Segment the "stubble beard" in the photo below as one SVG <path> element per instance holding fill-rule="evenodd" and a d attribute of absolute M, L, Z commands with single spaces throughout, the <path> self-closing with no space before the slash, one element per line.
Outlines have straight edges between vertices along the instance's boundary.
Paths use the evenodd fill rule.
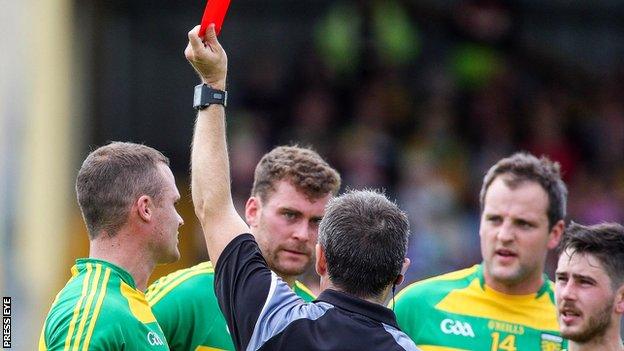
<path fill-rule="evenodd" d="M 295 277 L 300 275 L 305 272 L 306 267 L 307 269 L 308 264 L 302 265 L 300 268 L 291 266 L 290 267 L 286 267 L 280 263 L 279 257 L 279 253 L 282 251 L 282 247 L 277 247 L 275 251 L 270 253 L 270 258 L 268 261 L 269 267 L 281 276 L 286 277 Z M 308 256 L 308 263 L 309 263 L 310 259 Z"/>
<path fill-rule="evenodd" d="M 307 255 L 308 259 L 307 264 L 305 264 L 300 268 L 288 268 L 281 264 L 279 258 L 280 254 L 285 248 L 281 245 L 270 249 L 271 234 L 268 227 L 264 221 L 266 219 L 262 218 L 258 226 L 255 234 L 256 240 L 267 263 L 269 268 L 280 276 L 286 278 L 299 276 L 304 273 L 309 264 L 312 259 L 312 255 Z M 309 251 L 304 247 L 298 247 L 297 250 L 304 251 L 302 250 Z M 258 236 L 262 236 L 262 240 L 258 240 Z"/>
<path fill-rule="evenodd" d="M 487 269 L 489 274 L 491 278 L 499 284 L 502 285 L 511 287 L 520 285 L 526 280 L 529 275 L 528 270 L 519 263 L 512 266 L 504 266 L 493 262 L 493 259 L 488 265 Z"/>
<path fill-rule="evenodd" d="M 605 306 L 599 313 L 590 317 L 585 328 L 579 331 L 565 332 L 562 331 L 561 336 L 574 342 L 582 344 L 594 339 L 602 338 L 611 325 L 611 312 L 613 308 L 613 302 Z"/>

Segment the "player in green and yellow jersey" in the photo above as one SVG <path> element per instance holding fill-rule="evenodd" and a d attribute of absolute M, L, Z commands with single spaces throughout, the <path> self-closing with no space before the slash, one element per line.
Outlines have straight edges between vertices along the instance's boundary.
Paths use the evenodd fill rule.
<path fill-rule="evenodd" d="M 443 275 L 416 283 L 398 294 L 395 311 L 401 327 L 417 344 L 423 350 L 492 350 L 509 351 L 532 350 L 561 350 L 562 339 L 559 335 L 556 317 L 556 306 L 554 302 L 554 291 L 552 283 L 546 280 L 538 292 L 530 294 L 512 295 L 501 293 L 489 287 L 485 282 L 482 265 L 476 265 L 470 268 Z"/>
<path fill-rule="evenodd" d="M 340 175 L 314 151 L 296 146 L 281 146 L 264 155 L 256 167 L 251 195 L 245 206 L 246 219 L 270 268 L 275 272 L 304 300 L 311 301 L 315 297 L 296 277 L 304 272 L 313 262 L 313 255 L 318 233 L 318 225 L 323 215 L 326 203 L 340 188 Z M 172 350 L 235 350 L 225 320 L 219 308 L 213 288 L 214 272 L 211 262 L 204 262 L 193 267 L 174 272 L 156 281 L 148 288 L 147 298 Z"/>
<path fill-rule="evenodd" d="M 172 262 L 179 258 L 177 230 L 184 223 L 174 207 L 180 196 L 167 158 L 158 151 L 144 145 L 115 142 L 94 150 L 85 160 L 77 176 L 76 189 L 79 204 L 88 230 L 90 242 L 89 258 L 77 260 L 72 270 L 72 277 L 63 289 L 58 293 L 44 324 L 39 343 L 39 350 L 169 350 L 166 340 L 142 292 L 146 287 L 148 279 L 156 264 Z"/>
<path fill-rule="evenodd" d="M 561 351 L 566 342 L 559 336 L 553 285 L 543 273 L 547 252 L 557 246 L 563 233 L 566 210 L 567 190 L 560 176 L 559 165 L 543 157 L 539 159 L 529 154 L 518 153 L 497 162 L 486 174 L 480 194 L 481 210 L 480 237 L 483 263 L 470 268 L 428 279 L 408 286 L 397 295 L 395 309 L 399 325 L 423 351 L 473 350 L 478 351 Z"/>
<path fill-rule="evenodd" d="M 72 270 L 72 277 L 65 287 L 58 295 L 46 320 L 39 350 L 63 350 L 76 348 L 82 350 L 168 350 L 164 336 L 142 292 L 137 290 L 132 276 L 125 270 L 108 262 L 94 259 L 78 259 Z"/>
<path fill-rule="evenodd" d="M 588 226 L 572 223 L 567 228 L 558 249 L 560 255 L 556 272 L 556 297 L 561 334 L 569 340 L 568 351 L 624 351 L 624 341 L 620 330 L 624 311 L 624 226 L 616 223 L 604 223 Z"/>
<path fill-rule="evenodd" d="M 214 283 L 214 269 L 211 262 L 204 262 L 192 267 L 177 271 L 156 281 L 147 291 L 148 301 L 161 323 L 165 324 L 166 337 L 172 350 L 235 350 L 227 327 L 226 322 L 219 308 L 213 287 Z M 304 301 L 312 301 L 315 297 L 313 293 L 299 281 L 295 281 L 293 289 Z"/>

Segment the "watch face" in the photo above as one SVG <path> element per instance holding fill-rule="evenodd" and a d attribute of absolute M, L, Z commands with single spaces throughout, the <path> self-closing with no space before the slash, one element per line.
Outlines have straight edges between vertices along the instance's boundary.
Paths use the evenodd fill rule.
<path fill-rule="evenodd" d="M 194 100 L 193 105 L 195 109 L 202 109 L 212 104 L 218 104 L 226 106 L 227 100 L 227 92 L 215 89 L 210 88 L 209 86 L 204 84 L 200 84 L 195 87 L 194 94 Z"/>
<path fill-rule="evenodd" d="M 204 85 L 199 85 L 195 87 L 194 92 L 194 96 L 193 107 L 196 108 L 196 109 L 201 107 L 201 100 L 202 86 Z"/>

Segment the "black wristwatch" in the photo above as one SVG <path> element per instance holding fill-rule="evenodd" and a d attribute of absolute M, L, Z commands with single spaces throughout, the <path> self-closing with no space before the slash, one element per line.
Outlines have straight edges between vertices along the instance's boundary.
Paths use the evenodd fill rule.
<path fill-rule="evenodd" d="M 227 104 L 227 93 L 228 92 L 212 88 L 206 84 L 200 84 L 195 87 L 194 92 L 194 98 L 193 107 L 197 110 L 202 110 L 212 104 L 219 104 L 225 107 Z"/>

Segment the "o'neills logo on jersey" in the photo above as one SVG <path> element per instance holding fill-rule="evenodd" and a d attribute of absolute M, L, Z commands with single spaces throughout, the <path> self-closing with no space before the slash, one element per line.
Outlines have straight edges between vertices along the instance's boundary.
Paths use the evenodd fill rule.
<path fill-rule="evenodd" d="M 164 345 L 164 343 L 160 337 L 155 332 L 151 331 L 147 334 L 147 339 L 150 345 L 155 346 L 159 346 Z"/>
<path fill-rule="evenodd" d="M 474 338 L 475 335 L 471 326 L 469 323 L 456 320 L 448 319 L 444 319 L 440 324 L 440 328 L 443 333 L 447 334 L 451 334 L 461 336 Z"/>

